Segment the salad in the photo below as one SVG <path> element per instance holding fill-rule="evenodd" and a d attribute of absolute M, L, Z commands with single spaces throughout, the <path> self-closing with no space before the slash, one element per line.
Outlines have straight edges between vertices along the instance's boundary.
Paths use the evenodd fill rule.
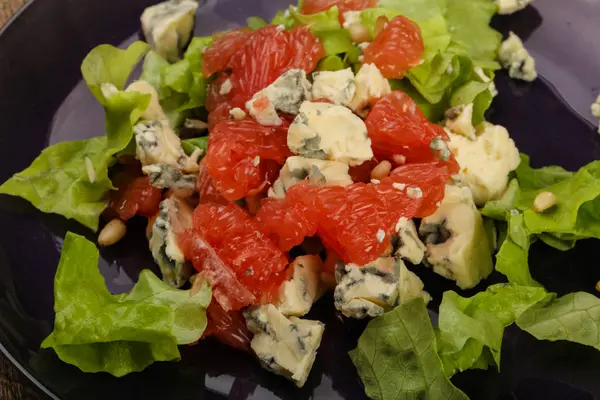
<path fill-rule="evenodd" d="M 332 301 L 341 318 L 371 320 L 350 356 L 370 398 L 468 398 L 449 379 L 460 370 L 499 368 L 503 330 L 513 324 L 541 340 L 568 340 L 600 349 L 600 298 L 584 291 L 557 297 L 534 279 L 528 265 L 529 247 L 536 241 L 566 252 L 582 239 L 600 238 L 600 161 L 595 161 L 574 172 L 555 166 L 532 168 L 527 155 L 520 153 L 506 128 L 486 121 L 486 113 L 497 93 L 493 75 L 503 67 L 511 78 L 531 82 L 537 78 L 535 62 L 515 33 L 505 38 L 488 25 L 494 13 L 509 14 L 527 7 L 529 0 L 305 0 L 278 13 L 270 22 L 258 17 L 248 18 L 248 26 L 204 37 L 192 37 L 197 1 L 171 0 L 147 8 L 140 18 L 146 42 L 138 41 L 123 50 L 105 44 L 92 49 L 80 67 L 88 88 L 105 110 L 106 136 L 55 144 L 43 150 L 30 166 L 0 186 L 0 193 L 23 197 L 40 210 L 70 218 L 98 233 L 98 246 L 113 246 L 126 235 L 129 220 L 146 218 L 148 246 L 160 274 L 144 269 L 130 293 L 112 295 L 97 267 L 99 253 L 95 244 L 72 232 L 66 235 L 55 279 L 55 328 L 41 345 L 85 372 L 104 372 L 119 377 L 142 370 L 156 362 L 180 360 L 179 346 L 215 339 L 256 357 L 261 366 L 302 387 L 310 374 L 326 325 L 306 317 L 316 301 Z M 456 283 L 457 290 L 443 293 L 437 322 L 432 323 L 426 306 L 432 298 L 418 274 L 427 268 Z M 506 283 L 490 285 L 485 281 L 495 269 Z M 144 69 L 137 80 L 130 75 L 140 61 Z M 479 292 L 468 297 L 463 290 L 475 288 Z M 591 109 L 600 116 L 600 99 Z"/>

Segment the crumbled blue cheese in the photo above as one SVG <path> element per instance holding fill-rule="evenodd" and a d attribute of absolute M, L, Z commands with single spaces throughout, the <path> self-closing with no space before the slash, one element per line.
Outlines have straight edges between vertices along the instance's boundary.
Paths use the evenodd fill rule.
<path fill-rule="evenodd" d="M 432 299 L 428 292 L 424 291 L 424 285 L 422 281 L 418 276 L 408 269 L 402 260 L 397 260 L 397 266 L 399 270 L 399 276 L 398 291 L 399 289 L 398 303 L 401 304 L 408 302 L 416 298 L 421 297 L 427 303 Z"/>
<path fill-rule="evenodd" d="M 599 119 L 599 124 L 598 131 L 600 134 L 600 95 L 599 95 L 596 100 L 591 106 L 591 111 L 593 115 Z"/>
<path fill-rule="evenodd" d="M 322 186 L 346 186 L 352 184 L 353 182 L 349 174 L 349 168 L 347 164 L 335 161 L 312 159 L 299 156 L 292 156 L 287 159 L 285 164 L 280 171 L 279 177 L 275 182 L 269 192 L 269 197 L 284 199 L 286 193 L 293 185 L 306 179 L 310 182 L 318 184 Z"/>
<path fill-rule="evenodd" d="M 426 256 L 427 262 L 435 272 L 449 279 L 455 280 L 458 286 L 463 289 L 472 288 L 491 273 L 493 268 L 492 256 L 490 246 L 481 215 L 474 204 L 470 189 L 447 184 L 444 199 L 436 212 L 432 215 L 422 219 L 419 232 L 427 248 Z"/>
<path fill-rule="evenodd" d="M 312 85 L 307 79 L 305 71 L 300 69 L 294 69 L 284 73 L 274 82 L 266 88 L 260 91 L 253 96 L 251 100 L 246 103 L 246 109 L 260 124 L 270 126 L 279 126 L 282 122 L 276 112 L 279 111 L 297 116 L 300 107 L 303 102 L 311 99 L 311 91 Z"/>
<path fill-rule="evenodd" d="M 137 123 L 134 127 L 134 132 L 136 144 L 136 156 L 143 166 L 147 166 L 157 164 L 167 164 L 180 169 L 185 172 L 195 172 L 199 168 L 197 162 L 192 158 L 187 156 L 182 148 L 180 139 L 170 127 L 168 121 L 154 121 L 144 121 Z"/>
<path fill-rule="evenodd" d="M 136 92 L 151 95 L 150 103 L 146 109 L 141 116 L 142 119 L 151 121 L 156 120 L 162 121 L 163 120 L 169 120 L 164 112 L 162 107 L 159 102 L 159 98 L 158 94 L 156 90 L 152 85 L 147 82 L 142 80 L 139 80 L 132 83 L 127 87 L 126 92 Z"/>
<path fill-rule="evenodd" d="M 354 96 L 356 91 L 355 76 L 351 68 L 337 71 L 323 71 L 313 73 L 312 99 L 325 99 L 330 101 L 334 104 L 346 106 L 350 103 Z"/>
<path fill-rule="evenodd" d="M 336 279 L 338 283 L 334 293 L 334 302 L 336 309 L 342 312 L 346 317 L 359 319 L 378 316 L 390 309 L 396 304 L 398 293 L 398 277 L 396 261 L 393 257 L 382 257 L 367 265 L 361 266 L 354 264 L 343 265 L 341 262 L 336 268 Z"/>
<path fill-rule="evenodd" d="M 365 119 L 373 105 L 381 98 L 393 92 L 388 81 L 374 64 L 364 64 L 355 77 L 356 89 L 354 96 L 348 107 Z"/>
<path fill-rule="evenodd" d="M 292 152 L 308 158 L 327 159 L 346 163 L 352 166 L 359 165 L 373 157 L 371 145 L 366 126 L 363 120 L 352 113 L 349 109 L 342 106 L 325 103 L 315 103 L 307 101 L 302 104 L 298 115 L 288 129 L 288 146 Z"/>
<path fill-rule="evenodd" d="M 361 11 L 348 11 L 343 13 L 344 20 L 343 27 L 343 28 L 348 29 L 353 25 L 356 24 L 360 24 L 362 23 L 361 18 Z"/>
<path fill-rule="evenodd" d="M 232 89 L 232 83 L 230 79 L 228 79 L 224 81 L 221 86 L 219 92 L 220 95 L 225 95 L 229 94 Z"/>
<path fill-rule="evenodd" d="M 315 360 L 317 351 L 321 341 L 325 326 L 320 321 L 305 320 L 294 317 L 286 318 L 273 304 L 256 307 L 244 313 L 248 329 L 255 334 L 251 342 L 251 347 L 259 359 L 263 367 L 294 382 L 298 387 L 302 387 L 305 383 Z"/>
<path fill-rule="evenodd" d="M 512 78 L 531 82 L 537 78 L 536 63 L 534 59 L 525 48 L 520 38 L 511 31 L 507 40 L 503 41 L 499 49 L 499 56 L 500 62 L 505 69 L 508 69 L 509 76 Z"/>
<path fill-rule="evenodd" d="M 456 134 L 464 136 L 471 140 L 476 140 L 476 130 L 472 123 L 473 113 L 473 104 L 471 103 L 467 105 L 461 105 L 451 108 L 445 112 L 445 117 L 446 115 L 445 125 L 449 130 Z"/>
<path fill-rule="evenodd" d="M 419 238 L 415 224 L 412 220 L 402 216 L 398 221 L 395 228 L 397 233 L 395 238 L 394 238 L 397 243 L 397 248 L 395 254 L 397 256 L 407 260 L 416 265 L 422 263 L 425 253 L 426 247 Z"/>
<path fill-rule="evenodd" d="M 447 144 L 455 157 L 460 167 L 459 173 L 453 176 L 454 180 L 462 185 L 467 186 L 471 189 L 476 204 L 482 206 L 488 201 L 498 199 L 506 189 L 508 184 L 508 176 L 510 172 L 517 168 L 520 162 L 519 152 L 514 142 L 510 137 L 507 130 L 502 126 L 486 123 L 481 126 L 482 130 L 477 136 L 476 140 L 470 140 L 463 136 L 454 134 L 449 131 L 448 135 L 451 141 Z"/>
<path fill-rule="evenodd" d="M 307 314 L 316 298 L 318 293 L 319 285 L 319 274 L 322 267 L 322 262 L 319 256 L 311 255 L 296 257 L 291 266 L 293 270 L 293 276 L 281 285 L 279 299 L 276 306 L 281 313 L 287 316 L 295 316 L 299 317 Z"/>
<path fill-rule="evenodd" d="M 495 0 L 495 2 L 498 7 L 498 13 L 504 15 L 512 14 L 523 9 L 528 5 L 534 1 L 532 0 Z"/>
<path fill-rule="evenodd" d="M 238 121 L 243 119 L 247 116 L 246 115 L 245 111 L 240 108 L 237 108 L 237 107 L 230 110 L 230 118 L 233 120 Z"/>
<path fill-rule="evenodd" d="M 180 56 L 191 37 L 194 27 L 195 13 L 198 8 L 198 2 L 194 0 L 172 0 L 160 3 L 145 9 L 141 17 L 142 28 L 147 41 L 154 50 L 164 58 L 171 62 L 179 60 Z"/>
<path fill-rule="evenodd" d="M 159 188 L 189 191 L 191 194 L 195 191 L 197 180 L 197 174 L 183 174 L 181 170 L 168 164 L 154 164 L 142 167 L 144 174 L 148 175 L 151 185 Z"/>
<path fill-rule="evenodd" d="M 183 202 L 175 198 L 169 198 L 162 201 L 160 205 L 160 211 L 155 221 L 149 234 L 149 245 L 153 258 L 160 268 L 164 281 L 168 284 L 175 287 L 180 287 L 185 284 L 191 275 L 192 270 L 190 264 L 186 261 L 183 253 L 178 245 L 176 232 L 173 231 L 173 221 L 176 219 L 186 218 L 192 221 L 192 210 Z"/>

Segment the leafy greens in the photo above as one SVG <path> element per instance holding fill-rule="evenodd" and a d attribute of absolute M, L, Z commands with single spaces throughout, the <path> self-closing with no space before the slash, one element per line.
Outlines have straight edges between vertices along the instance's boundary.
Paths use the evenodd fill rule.
<path fill-rule="evenodd" d="M 48 147 L 33 162 L 28 168 L 12 177 L 0 187 L 0 193 L 22 197 L 44 212 L 59 214 L 73 219 L 94 230 L 98 230 L 99 218 L 107 203 L 107 194 L 113 187 L 108 175 L 108 168 L 114 163 L 114 156 L 125 149 L 133 138 L 133 126 L 149 104 L 150 96 L 139 93 L 122 91 L 126 81 L 135 65 L 148 49 L 148 44 L 137 41 L 124 51 L 108 45 L 101 45 L 93 49 L 83 61 L 81 69 L 88 88 L 105 109 L 106 136 L 85 140 L 59 143 Z"/>
<path fill-rule="evenodd" d="M 55 319 L 54 330 L 42 344 L 42 348 L 52 348 L 62 360 L 76 366 L 85 372 L 106 372 L 118 377 L 141 370 L 154 362 L 178 360 L 180 355 L 177 345 L 193 343 L 201 337 L 207 324 L 205 310 L 211 299 L 210 285 L 205 284 L 196 292 L 178 290 L 163 282 L 148 270 L 142 271 L 136 284 L 129 294 L 111 295 L 106 287 L 104 280 L 97 267 L 99 254 L 94 244 L 82 237 L 69 232 L 66 236 L 55 280 Z"/>

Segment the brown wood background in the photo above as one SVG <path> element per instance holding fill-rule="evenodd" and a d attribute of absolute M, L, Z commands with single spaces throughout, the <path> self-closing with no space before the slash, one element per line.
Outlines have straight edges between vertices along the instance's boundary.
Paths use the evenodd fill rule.
<path fill-rule="evenodd" d="M 10 361 L 0 354 L 0 400 L 44 400 L 48 398 L 16 368 L 12 365 Z M 0 27 L 2 27 L 15 12 L 20 9 L 27 0 L 0 0 Z"/>

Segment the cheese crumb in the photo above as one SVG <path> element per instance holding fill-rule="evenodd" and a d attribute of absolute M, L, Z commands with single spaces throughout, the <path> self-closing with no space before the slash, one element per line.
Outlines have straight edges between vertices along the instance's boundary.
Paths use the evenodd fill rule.
<path fill-rule="evenodd" d="M 256 156 L 253 160 L 253 164 L 254 166 L 258 166 L 260 163 L 260 156 Z"/>
<path fill-rule="evenodd" d="M 220 88 L 219 93 L 221 95 L 226 95 L 230 92 L 232 88 L 232 84 L 230 79 L 228 79 L 224 81 Z"/>
<path fill-rule="evenodd" d="M 406 184 L 400 183 L 393 183 L 392 186 L 396 189 L 402 191 L 406 188 Z"/>
<path fill-rule="evenodd" d="M 418 187 L 408 187 L 406 191 L 408 196 L 411 198 L 416 199 L 421 198 L 423 197 L 423 193 L 421 189 Z"/>
<path fill-rule="evenodd" d="M 377 232 L 376 237 L 378 242 L 381 243 L 382 243 L 385 238 L 385 231 L 381 229 L 380 228 Z"/>

